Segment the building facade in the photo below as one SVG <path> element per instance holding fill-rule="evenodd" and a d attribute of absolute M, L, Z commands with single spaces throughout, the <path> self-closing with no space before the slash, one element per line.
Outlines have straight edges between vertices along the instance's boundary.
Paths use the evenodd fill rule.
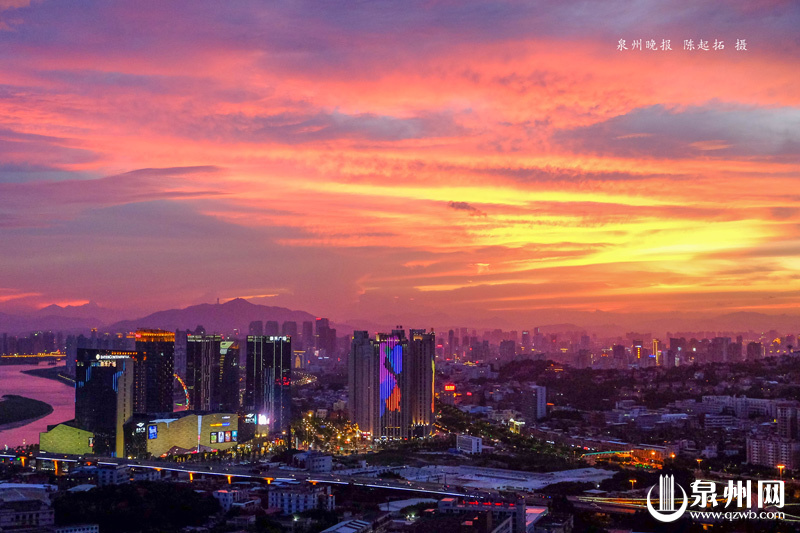
<path fill-rule="evenodd" d="M 136 355 L 134 367 L 134 413 L 160 413 L 173 411 L 174 350 L 175 340 L 175 332 L 153 329 L 139 329 L 135 335 L 135 343 Z"/>
<path fill-rule="evenodd" d="M 235 447 L 239 441 L 238 428 L 238 415 L 234 413 L 211 413 L 184 411 L 151 416 L 137 414 L 125 424 L 124 432 L 125 438 L 125 456 L 137 458 L 160 457 L 173 453 L 186 453 L 192 451 L 207 451 Z"/>
<path fill-rule="evenodd" d="M 93 443 L 94 453 L 103 455 L 120 456 L 123 452 L 122 426 L 134 413 L 134 368 L 137 352 L 133 351 L 90 349 L 79 348 L 76 355 L 75 418 L 76 426 L 93 434 Z"/>
<path fill-rule="evenodd" d="M 269 508 L 280 508 L 283 514 L 290 514 L 317 509 L 318 510 L 333 511 L 335 508 L 335 497 L 331 492 L 330 486 L 322 485 L 309 486 L 307 485 L 289 485 L 281 486 L 273 484 L 268 496 Z"/>
<path fill-rule="evenodd" d="M 258 426 L 268 426 L 269 433 L 279 435 L 289 432 L 291 420 L 291 388 L 292 378 L 291 367 L 292 359 L 291 336 L 248 336 L 246 350 L 245 409 L 253 412 L 258 416 Z"/>
<path fill-rule="evenodd" d="M 222 335 L 188 335 L 187 342 L 186 381 L 190 409 L 208 411 L 236 411 L 239 407 L 238 361 L 239 355 L 239 345 L 237 341 L 223 340 Z"/>
<path fill-rule="evenodd" d="M 788 470 L 794 470 L 800 467 L 800 441 L 784 438 L 777 436 L 768 436 L 766 437 L 749 437 L 747 440 L 747 462 L 754 465 L 777 468 L 781 465 Z"/>
<path fill-rule="evenodd" d="M 354 332 L 348 364 L 349 394 L 349 407 L 351 419 L 358 424 L 362 432 L 374 439 L 403 439 L 428 436 L 431 432 L 433 421 L 435 335 L 421 330 L 411 330 L 410 338 L 406 338 L 404 330 L 395 330 L 390 334 L 379 334 L 372 340 L 366 331 Z"/>

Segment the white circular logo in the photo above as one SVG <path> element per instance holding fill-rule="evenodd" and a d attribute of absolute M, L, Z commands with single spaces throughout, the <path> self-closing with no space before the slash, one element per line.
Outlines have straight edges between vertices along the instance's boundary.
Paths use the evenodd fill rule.
<path fill-rule="evenodd" d="M 679 509 L 675 510 L 674 505 L 675 501 L 674 494 L 675 485 L 673 476 L 666 476 L 659 476 L 660 485 L 659 505 L 660 509 L 656 511 L 651 502 L 651 494 L 655 486 L 651 487 L 647 496 L 647 506 L 648 510 L 653 517 L 659 521 L 667 523 L 676 521 L 685 513 L 689 503 L 687 495 L 684 489 L 679 485 L 677 485 L 683 494 L 683 502 Z"/>

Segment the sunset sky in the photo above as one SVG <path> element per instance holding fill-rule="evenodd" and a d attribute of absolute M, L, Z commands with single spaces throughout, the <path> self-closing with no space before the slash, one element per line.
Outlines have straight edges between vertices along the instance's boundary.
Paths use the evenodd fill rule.
<path fill-rule="evenodd" d="M 796 313 L 800 297 L 800 3 L 790 0 L 725 2 L 667 1 L 323 1 L 151 2 L 0 0 L 0 312 L 95 301 L 105 307 L 143 312 L 240 297 L 342 319 L 409 313 L 475 317 L 509 317 L 553 309 L 614 312 L 677 311 Z M 631 50 L 637 39 L 654 40 L 658 50 Z M 708 42 L 709 50 L 684 50 L 688 39 Z M 673 50 L 659 49 L 666 38 Z"/>

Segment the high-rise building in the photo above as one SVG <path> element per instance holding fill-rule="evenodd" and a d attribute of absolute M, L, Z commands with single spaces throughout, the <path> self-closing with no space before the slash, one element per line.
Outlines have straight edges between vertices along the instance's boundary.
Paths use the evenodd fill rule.
<path fill-rule="evenodd" d="M 135 335 L 135 341 L 136 353 L 134 367 L 134 413 L 168 413 L 173 411 L 174 350 L 175 332 L 153 329 L 138 329 Z"/>
<path fill-rule="evenodd" d="M 212 406 L 212 397 L 215 392 L 214 388 L 220 384 L 215 378 L 220 372 L 220 345 L 223 338 L 219 335 L 188 335 L 187 342 L 186 377 L 185 381 L 189 399 L 189 408 L 193 410 L 206 411 L 216 410 L 217 406 Z"/>
<path fill-rule="evenodd" d="M 278 434 L 288 433 L 291 420 L 291 364 L 292 360 L 291 337 L 283 336 L 248 336 L 246 350 L 245 409 L 254 411 L 259 420 L 259 426 L 268 425 L 270 433 Z"/>
<path fill-rule="evenodd" d="M 314 327 L 314 323 L 310 321 L 304 321 L 302 325 L 302 341 L 304 349 L 315 348 Z"/>
<path fill-rule="evenodd" d="M 716 337 L 711 340 L 708 352 L 708 361 L 710 362 L 725 363 L 730 362 L 730 357 L 729 350 L 731 343 L 731 337 Z"/>
<path fill-rule="evenodd" d="M 777 403 L 776 410 L 777 433 L 779 437 L 794 439 L 798 438 L 798 417 L 800 414 L 800 403 L 789 401 Z"/>
<path fill-rule="evenodd" d="M 499 358 L 503 361 L 507 362 L 513 360 L 516 354 L 516 343 L 512 340 L 504 340 L 500 342 L 499 349 Z"/>
<path fill-rule="evenodd" d="M 747 344 L 746 353 L 746 357 L 748 361 L 757 360 L 761 358 L 763 353 L 762 344 L 758 342 L 751 342 Z"/>
<path fill-rule="evenodd" d="M 78 427 L 94 434 L 92 445 L 96 454 L 123 456 L 124 452 L 122 425 L 133 415 L 134 367 L 137 352 L 100 349 L 78 348 L 76 363 L 75 420 Z"/>
<path fill-rule="evenodd" d="M 366 331 L 354 331 L 349 362 L 349 406 L 351 419 L 358 424 L 362 432 L 367 433 L 374 439 L 401 439 L 426 436 L 431 433 L 433 421 L 433 402 L 435 342 L 435 335 L 424 330 L 410 330 L 410 338 L 406 338 L 404 330 L 395 330 L 390 334 L 379 334 L 372 340 Z"/>
<path fill-rule="evenodd" d="M 174 373 L 185 378 L 187 370 L 187 346 L 188 332 L 185 330 L 176 329 L 175 334 L 174 363 Z"/>
<path fill-rule="evenodd" d="M 628 359 L 625 346 L 616 344 L 612 348 L 612 356 L 614 361 L 616 365 L 621 365 L 626 364 Z"/>
<path fill-rule="evenodd" d="M 298 331 L 297 322 L 293 321 L 284 321 L 281 328 L 281 335 L 286 336 L 292 337 L 293 339 L 297 338 Z"/>
<path fill-rule="evenodd" d="M 219 370 L 212 373 L 217 384 L 213 389 L 212 400 L 212 410 L 223 412 L 237 412 L 240 408 L 239 364 L 240 354 L 240 345 L 238 340 L 223 340 L 220 344 Z"/>
<path fill-rule="evenodd" d="M 249 335 L 256 336 L 262 336 L 264 331 L 264 326 L 263 321 L 254 321 L 250 322 L 249 327 Z"/>
<path fill-rule="evenodd" d="M 635 340 L 632 342 L 631 353 L 631 357 L 635 363 L 639 363 L 646 356 L 646 352 L 644 348 L 644 344 L 643 340 Z"/>

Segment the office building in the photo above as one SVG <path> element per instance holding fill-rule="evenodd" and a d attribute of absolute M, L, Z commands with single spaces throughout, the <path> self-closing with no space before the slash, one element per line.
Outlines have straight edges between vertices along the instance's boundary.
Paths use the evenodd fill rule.
<path fill-rule="evenodd" d="M 279 435 L 289 432 L 291 419 L 291 367 L 292 359 L 291 338 L 286 336 L 248 336 L 246 350 L 245 408 L 257 415 L 259 426 L 268 426 L 269 433 Z"/>
<path fill-rule="evenodd" d="M 123 453 L 122 426 L 134 414 L 134 368 L 137 352 L 81 348 L 77 350 L 75 397 L 75 421 L 77 428 L 94 433 L 92 446 L 97 454 L 119 456 Z"/>
<path fill-rule="evenodd" d="M 189 335 L 187 341 L 187 365 L 186 384 L 190 402 L 190 408 L 194 410 L 213 411 L 237 411 L 239 406 L 238 395 L 238 341 L 223 340 L 221 335 Z"/>
<path fill-rule="evenodd" d="M 135 345 L 136 353 L 134 367 L 134 413 L 170 412 L 173 410 L 174 350 L 175 332 L 152 329 L 140 329 L 135 332 Z"/>
<path fill-rule="evenodd" d="M 432 429 L 433 415 L 435 336 L 422 330 L 410 330 L 410 338 L 406 338 L 404 330 L 395 330 L 390 334 L 379 334 L 372 340 L 366 331 L 354 331 L 349 362 L 349 406 L 351 419 L 358 424 L 361 431 L 375 439 L 404 439 L 429 435 Z"/>

